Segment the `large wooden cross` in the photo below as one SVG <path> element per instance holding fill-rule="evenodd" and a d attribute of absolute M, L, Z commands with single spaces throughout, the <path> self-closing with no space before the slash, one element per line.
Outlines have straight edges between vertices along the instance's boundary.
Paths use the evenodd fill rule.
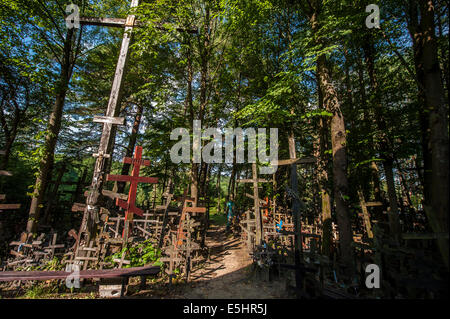
<path fill-rule="evenodd" d="M 107 175 L 107 181 L 113 181 L 130 182 L 130 187 L 127 201 L 116 197 L 116 205 L 124 209 L 125 209 L 125 225 L 122 237 L 126 243 L 133 218 L 133 213 L 143 217 L 143 210 L 135 206 L 138 183 L 157 183 L 159 178 L 151 177 L 144 177 L 139 175 L 141 165 L 146 166 L 150 166 L 150 161 L 142 159 L 142 146 L 135 146 L 134 158 L 124 157 L 123 162 L 128 164 L 132 164 L 133 168 L 131 176 L 127 175 L 113 175 L 111 174 Z"/>
<path fill-rule="evenodd" d="M 135 19 L 135 15 L 129 15 L 126 20 L 125 28 L 119 56 L 117 64 L 109 100 L 105 116 L 98 117 L 94 117 L 94 122 L 104 123 L 98 151 L 93 157 L 97 157 L 94 169 L 90 190 L 87 197 L 85 210 L 80 230 L 80 236 L 78 238 L 77 247 L 82 236 L 81 235 L 84 232 L 88 235 L 86 239 L 88 242 L 93 232 L 95 233 L 96 223 L 99 219 L 98 217 L 99 207 L 99 197 L 103 187 L 106 164 L 106 159 L 111 157 L 110 151 L 111 151 L 114 138 L 113 125 L 123 125 L 125 119 L 118 117 L 120 109 L 119 97 L 126 63 L 128 56 L 128 51 L 131 40 L 132 32 Z M 131 8 L 137 7 L 139 0 L 131 0 Z M 90 23 L 81 23 L 85 25 Z"/>
<path fill-rule="evenodd" d="M 80 233 L 85 232 L 88 236 L 87 240 L 89 241 L 92 234 L 95 230 L 95 221 L 98 221 L 99 201 L 99 197 L 102 191 L 104 180 L 106 164 L 106 159 L 111 158 L 111 150 L 115 132 L 112 125 L 124 125 L 124 118 L 118 117 L 120 109 L 120 92 L 122 85 L 122 81 L 128 56 L 128 51 L 132 36 L 133 27 L 143 24 L 135 19 L 135 15 L 129 15 L 126 19 L 116 18 L 94 18 L 80 17 L 80 25 L 92 25 L 110 27 L 117 27 L 124 28 L 123 38 L 109 100 L 105 116 L 94 116 L 94 122 L 104 123 L 98 152 L 93 156 L 97 158 L 95 165 L 90 190 L 87 197 Z M 190 33 L 197 33 L 197 28 L 191 28 L 187 30 L 176 27 L 176 31 L 184 31 Z M 131 0 L 131 9 L 138 6 L 139 0 Z M 162 25 L 155 26 L 160 29 L 165 29 Z"/>
<path fill-rule="evenodd" d="M 258 179 L 257 168 L 256 163 L 252 163 L 252 179 L 242 179 L 235 181 L 242 183 L 253 183 L 253 190 L 254 208 L 256 228 L 255 229 L 256 232 L 255 237 L 255 245 L 262 245 L 264 235 L 260 205 L 261 200 L 259 197 L 258 183 L 263 182 L 273 182 L 268 180 L 262 179 Z"/>

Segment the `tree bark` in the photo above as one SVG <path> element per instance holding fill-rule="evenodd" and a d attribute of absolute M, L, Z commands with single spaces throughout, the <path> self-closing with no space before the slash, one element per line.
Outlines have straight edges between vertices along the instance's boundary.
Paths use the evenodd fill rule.
<path fill-rule="evenodd" d="M 347 166 L 346 135 L 345 123 L 343 115 L 341 111 L 341 103 L 334 85 L 331 80 L 331 73 L 327 65 L 326 55 L 320 54 L 317 59 L 317 69 L 316 71 L 323 94 L 323 101 L 325 109 L 333 115 L 330 122 L 332 151 L 334 200 L 336 205 L 337 222 L 339 231 L 339 243 L 341 259 L 346 277 L 351 277 L 354 271 L 353 250 L 352 246 L 353 240 L 353 235 L 348 207 L 348 189 Z M 309 17 L 313 33 L 318 44 L 322 44 L 322 40 L 318 35 L 320 26 L 318 17 L 321 9 L 321 1 L 317 0 L 312 7 Z"/>
<path fill-rule="evenodd" d="M 408 25 L 413 42 L 414 58 L 418 88 L 418 99 L 423 106 L 419 112 L 422 134 L 422 147 L 424 159 L 424 207 L 430 226 L 434 232 L 448 232 L 449 190 L 449 175 L 448 168 L 449 164 L 448 119 L 444 92 L 439 64 L 435 32 L 433 0 L 409 0 L 409 16 Z M 448 270 L 449 264 L 449 240 L 441 238 L 436 240 L 444 262 Z"/>
<path fill-rule="evenodd" d="M 385 173 L 390 209 L 388 214 L 390 234 L 394 240 L 398 241 L 400 237 L 400 229 L 398 205 L 394 179 L 393 164 L 394 159 L 392 153 L 392 147 L 387 132 L 387 125 L 384 118 L 383 109 L 381 101 L 381 94 L 376 76 L 374 52 L 372 37 L 368 34 L 364 43 L 363 48 L 370 82 L 370 86 L 373 92 L 373 105 L 375 113 L 375 120 L 377 128 L 381 133 L 379 146 L 380 148 L 380 154 L 383 159 L 383 165 Z"/>
<path fill-rule="evenodd" d="M 333 160 L 333 174 L 334 194 L 339 232 L 340 250 L 343 263 L 347 268 L 349 275 L 353 270 L 353 252 L 351 244 L 353 241 L 353 237 L 350 218 L 348 208 L 348 190 L 347 167 L 346 135 L 344 118 L 340 108 L 340 102 L 333 84 L 331 82 L 329 71 L 326 65 L 326 59 L 323 55 L 318 58 L 317 65 L 317 71 L 324 94 L 324 105 L 327 111 L 333 114 L 331 121 L 331 136 Z"/>
<path fill-rule="evenodd" d="M 331 203 L 328 182 L 328 173 L 327 169 L 328 165 L 328 159 L 325 151 L 328 150 L 328 129 L 327 118 L 319 118 L 318 132 L 315 145 L 315 155 L 318 160 L 317 171 L 317 181 L 321 196 L 321 210 L 322 232 L 322 254 L 329 256 L 331 255 L 332 234 L 332 226 Z M 319 77 L 317 79 L 317 83 L 318 101 L 319 109 L 323 109 L 323 94 L 320 85 Z"/>
<path fill-rule="evenodd" d="M 132 157 L 136 143 L 140 125 L 143 111 L 143 105 L 139 103 L 140 104 L 136 104 L 137 110 L 134 119 L 132 130 L 126 150 L 125 157 Z M 124 163 L 121 170 L 121 175 L 128 175 L 130 170 L 131 164 L 127 163 Z M 118 182 L 117 193 L 123 193 L 125 188 L 126 184 L 125 182 Z"/>
<path fill-rule="evenodd" d="M 449 196 L 449 161 L 448 118 L 441 75 L 438 58 L 435 34 L 434 13 L 433 1 L 429 0 L 420 0 L 419 3 L 423 36 L 422 43 L 423 57 L 422 61 L 425 87 L 425 96 L 426 108 L 430 113 L 429 121 L 430 133 L 430 139 L 432 152 L 431 193 L 431 206 L 425 208 L 431 226 L 434 232 L 448 232 Z M 440 238 L 437 241 L 445 264 L 448 269 L 449 266 L 449 239 Z"/>
<path fill-rule="evenodd" d="M 72 47 L 72 40 L 74 33 L 74 28 L 70 28 L 67 32 L 64 44 L 63 56 L 59 81 L 56 90 L 56 97 L 50 117 L 45 140 L 43 157 L 40 162 L 40 166 L 34 189 L 33 197 L 30 208 L 26 231 L 30 233 L 35 232 L 37 223 L 39 219 L 45 192 L 48 184 L 50 174 L 54 159 L 54 153 L 58 137 L 61 127 L 61 122 L 65 98 L 72 73 L 74 61 L 71 59 Z"/>
<path fill-rule="evenodd" d="M 425 95 L 425 89 L 423 64 L 423 47 L 422 49 L 423 34 L 418 16 L 419 14 L 417 0 L 410 0 L 409 5 L 409 11 L 408 28 L 413 44 L 414 63 L 418 88 L 417 98 L 419 106 L 418 109 L 419 123 L 421 131 L 421 146 L 423 165 L 423 174 L 421 180 L 424 189 L 423 194 L 423 205 L 429 206 L 431 201 L 431 169 L 432 158 L 429 121 L 429 113 L 426 108 Z"/>

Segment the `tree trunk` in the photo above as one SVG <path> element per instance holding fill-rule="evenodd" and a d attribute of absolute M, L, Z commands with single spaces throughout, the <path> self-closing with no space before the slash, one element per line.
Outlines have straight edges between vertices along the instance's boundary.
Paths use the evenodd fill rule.
<path fill-rule="evenodd" d="M 408 26 L 413 42 L 414 58 L 418 88 L 418 99 L 423 107 L 419 109 L 420 122 L 422 131 L 422 146 L 424 161 L 424 208 L 433 232 L 448 232 L 449 191 L 448 158 L 448 127 L 447 122 L 448 118 L 438 58 L 434 19 L 434 9 L 432 0 L 409 0 L 409 15 Z M 449 268 L 449 240 L 440 238 L 437 242 L 445 265 Z"/>
<path fill-rule="evenodd" d="M 317 177 L 321 195 L 321 210 L 322 230 L 323 234 L 322 239 L 322 253 L 327 256 L 330 256 L 332 241 L 332 225 L 331 204 L 331 200 L 329 195 L 328 184 L 327 160 L 325 152 L 328 148 L 326 136 L 328 132 L 326 124 L 324 122 L 326 121 L 323 117 L 320 121 L 317 156 L 318 160 L 318 172 Z"/>
<path fill-rule="evenodd" d="M 34 189 L 33 198 L 31 203 L 26 231 L 30 233 L 36 231 L 36 226 L 39 219 L 45 192 L 47 188 L 49 178 L 54 159 L 54 153 L 61 126 L 61 122 L 66 93 L 67 92 L 73 68 L 73 61 L 71 61 L 72 43 L 72 39 L 74 32 L 74 28 L 70 28 L 67 32 L 64 44 L 64 53 L 60 73 L 60 78 L 56 90 L 56 99 L 51 113 L 47 130 L 48 130 L 45 140 L 43 157 L 40 162 L 40 166 Z"/>
<path fill-rule="evenodd" d="M 449 196 L 449 162 L 448 117 L 440 71 L 437 50 L 437 45 L 435 36 L 434 13 L 433 1 L 429 0 L 420 0 L 419 3 L 421 19 L 421 28 L 423 32 L 422 46 L 423 54 L 423 61 L 422 59 L 425 88 L 425 94 L 426 110 L 430 111 L 429 123 L 432 154 L 431 191 L 431 207 L 425 208 L 431 226 L 434 232 L 448 232 Z M 449 268 L 449 240 L 441 238 L 437 240 L 445 265 Z"/>
<path fill-rule="evenodd" d="M 221 188 L 220 184 L 221 180 L 222 166 L 223 165 L 219 164 L 219 168 L 217 176 L 216 188 L 217 202 L 217 209 L 216 213 L 219 214 L 221 214 L 220 213 L 221 205 L 220 207 L 221 201 Z"/>
<path fill-rule="evenodd" d="M 352 246 L 353 240 L 353 235 L 347 200 L 348 196 L 347 162 L 346 139 L 346 132 L 344 118 L 341 109 L 341 104 L 336 90 L 331 80 L 331 73 L 327 66 L 327 60 L 325 55 L 322 54 L 317 57 L 317 67 L 316 71 L 317 75 L 323 95 L 323 103 L 326 110 L 333 115 L 330 122 L 332 151 L 334 200 L 336 205 L 336 211 L 339 234 L 339 241 L 341 260 L 344 267 L 346 276 L 351 277 L 354 271 L 353 250 Z M 309 13 L 309 18 L 311 25 L 313 34 L 316 38 L 317 45 L 323 44 L 323 38 L 320 38 L 318 34 L 320 30 L 319 19 L 318 19 L 322 4 L 320 0 L 315 0 Z"/>
<path fill-rule="evenodd" d="M 125 157 L 132 157 L 133 153 L 136 143 L 140 125 L 143 111 L 143 107 L 141 103 L 137 104 L 137 109 L 134 120 L 131 134 L 130 136 L 128 145 L 126 151 Z M 122 175 L 128 175 L 131 164 L 127 163 L 124 163 L 122 167 L 121 174 Z M 124 189 L 125 189 L 126 183 L 124 182 L 118 182 L 118 186 L 117 191 L 119 193 L 123 193 Z"/>
<path fill-rule="evenodd" d="M 394 180 L 392 147 L 387 134 L 387 125 L 383 113 L 383 107 L 381 101 L 381 94 L 377 80 L 375 66 L 374 49 L 371 36 L 368 35 L 363 46 L 367 68 L 370 81 L 370 85 L 374 95 L 373 99 L 373 105 L 375 113 L 375 118 L 377 129 L 381 132 L 380 141 L 380 154 L 384 161 L 383 164 L 386 179 L 390 209 L 388 214 L 390 234 L 394 240 L 398 241 L 400 237 L 400 231 L 399 214 Z"/>
<path fill-rule="evenodd" d="M 326 65 L 327 61 L 324 55 L 320 55 L 317 61 L 317 72 L 323 92 L 325 109 L 329 112 L 333 114 L 331 120 L 331 136 L 333 160 L 333 174 L 334 196 L 336 207 L 337 220 L 339 231 L 339 235 L 340 249 L 342 261 L 346 268 L 346 274 L 350 276 L 353 271 L 353 250 L 352 248 L 353 236 L 348 208 L 348 190 L 347 167 L 346 135 L 344 118 L 340 108 L 340 102 L 335 88 L 331 81 L 330 72 Z"/>
<path fill-rule="evenodd" d="M 409 11 L 408 28 L 413 43 L 414 63 L 418 88 L 417 96 L 419 105 L 418 109 L 419 123 L 421 131 L 421 146 L 423 165 L 423 174 L 421 180 L 424 190 L 423 197 L 424 195 L 423 205 L 429 206 L 431 201 L 431 163 L 432 163 L 429 121 L 429 113 L 426 108 L 425 101 L 425 89 L 423 63 L 423 47 L 422 43 L 423 39 L 423 34 L 421 30 L 421 25 L 419 25 L 418 8 L 416 0 L 411 0 L 409 4 Z"/>
<path fill-rule="evenodd" d="M 332 232 L 331 200 L 329 195 L 328 174 L 327 168 L 328 166 L 328 159 L 325 151 L 328 150 L 328 127 L 327 118 L 319 118 L 318 132 L 315 145 L 315 155 L 317 159 L 317 182 L 321 196 L 321 209 L 322 231 L 322 255 L 331 256 Z M 323 94 L 320 85 L 319 77 L 317 80 L 317 86 L 319 110 L 323 108 Z"/>

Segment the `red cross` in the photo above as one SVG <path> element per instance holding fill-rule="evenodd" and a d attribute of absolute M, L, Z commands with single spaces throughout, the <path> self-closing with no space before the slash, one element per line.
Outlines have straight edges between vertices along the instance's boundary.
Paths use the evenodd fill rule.
<path fill-rule="evenodd" d="M 118 198 L 116 200 L 116 205 L 126 210 L 125 216 L 125 220 L 132 220 L 133 213 L 143 217 L 143 210 L 135 206 L 136 195 L 138 183 L 157 183 L 159 178 L 151 177 L 145 177 L 139 176 L 140 167 L 141 165 L 146 166 L 150 166 L 150 161 L 142 159 L 142 146 L 135 146 L 134 158 L 125 157 L 123 160 L 124 163 L 132 164 L 133 168 L 131 176 L 125 175 L 107 175 L 107 181 L 113 181 L 130 182 L 130 187 L 127 201 L 122 200 Z"/>

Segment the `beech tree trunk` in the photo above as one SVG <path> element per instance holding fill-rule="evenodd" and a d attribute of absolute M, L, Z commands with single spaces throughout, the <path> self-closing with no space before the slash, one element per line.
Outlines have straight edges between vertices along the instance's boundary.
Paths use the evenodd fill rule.
<path fill-rule="evenodd" d="M 327 169 L 328 165 L 328 158 L 324 151 L 328 150 L 328 126 L 326 117 L 319 120 L 319 125 L 316 146 L 317 169 L 317 180 L 321 196 L 321 204 L 322 236 L 322 255 L 331 256 L 332 232 L 331 201 L 328 182 L 328 173 Z M 317 79 L 318 91 L 318 99 L 319 109 L 323 109 L 323 94 L 321 90 L 319 78 Z"/>
<path fill-rule="evenodd" d="M 319 76 L 321 87 L 323 88 L 324 102 L 325 109 L 329 112 L 333 114 L 331 120 L 331 136 L 333 160 L 333 176 L 334 196 L 339 234 L 339 243 L 342 261 L 346 268 L 348 276 L 353 272 L 353 250 L 352 248 L 353 236 L 348 208 L 348 190 L 347 167 L 346 135 L 344 118 L 340 108 L 340 102 L 338 98 L 336 90 L 332 84 L 329 71 L 326 65 L 326 57 L 323 55 L 317 59 L 317 75 Z"/>
<path fill-rule="evenodd" d="M 317 75 L 323 95 L 323 103 L 326 110 L 332 114 L 330 125 L 331 133 L 332 154 L 334 199 L 336 207 L 336 212 L 339 235 L 339 239 L 340 255 L 346 276 L 351 277 L 354 271 L 353 248 L 352 249 L 353 235 L 348 206 L 348 190 L 347 165 L 346 134 L 345 122 L 341 109 L 341 104 L 335 87 L 331 80 L 331 73 L 327 65 L 327 61 L 326 56 L 322 54 L 317 59 L 317 66 L 316 71 Z M 320 29 L 319 21 L 318 17 L 321 9 L 322 1 L 316 0 L 311 7 L 309 18 L 314 36 L 318 38 L 318 33 Z M 317 43 L 322 45 L 323 39 L 317 38 Z"/>

